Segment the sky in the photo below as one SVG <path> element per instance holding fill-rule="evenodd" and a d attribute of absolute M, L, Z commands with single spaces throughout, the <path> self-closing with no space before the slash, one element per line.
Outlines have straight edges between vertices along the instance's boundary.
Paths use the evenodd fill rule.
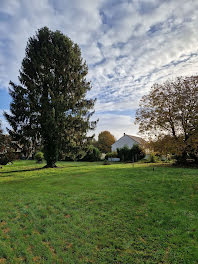
<path fill-rule="evenodd" d="M 138 135 L 138 126 L 134 124 L 135 113 L 142 96 L 148 93 L 153 83 L 162 83 L 168 79 L 173 79 L 177 76 L 186 76 L 198 74 L 198 0 L 192 0 L 71 0 L 36 0 L 32 1 L 22 0 L 0 0 L 0 118 L 3 124 L 4 132 L 7 125 L 2 115 L 3 111 L 8 110 L 11 99 L 8 94 L 9 80 L 16 82 L 22 59 L 24 58 L 27 41 L 29 37 L 35 35 L 37 29 L 46 26 L 53 30 L 60 30 L 81 47 L 82 55 L 89 67 L 89 72 L 87 78 L 93 84 L 89 96 L 97 99 L 94 118 L 99 118 L 99 122 L 95 132 L 97 136 L 100 131 L 109 130 L 117 139 L 125 133 L 132 135 Z"/>

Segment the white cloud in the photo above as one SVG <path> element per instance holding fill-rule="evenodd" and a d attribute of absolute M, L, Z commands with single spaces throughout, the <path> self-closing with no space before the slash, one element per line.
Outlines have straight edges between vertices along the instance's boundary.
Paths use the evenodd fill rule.
<path fill-rule="evenodd" d="M 123 134 L 124 133 L 131 135 L 137 135 L 138 131 L 138 127 L 135 125 L 134 124 L 134 119 L 129 116 L 125 115 L 103 114 L 98 114 L 94 117 L 99 118 L 99 122 L 97 128 L 95 132 L 97 139 L 98 134 L 102 131 L 107 130 L 111 132 L 116 138 L 117 139 L 119 139 Z"/>
<path fill-rule="evenodd" d="M 59 29 L 80 45 L 83 55 L 89 66 L 89 77 L 92 81 L 93 88 L 89 95 L 98 98 L 96 106 L 97 115 L 102 111 L 129 110 L 136 109 L 140 98 L 143 94 L 147 93 L 151 85 L 156 82 L 161 82 L 179 75 L 189 75 L 198 73 L 198 50 L 197 46 L 198 40 L 198 0 L 173 0 L 169 1 L 157 0 L 142 0 L 126 1 L 104 0 L 35 0 L 30 2 L 25 0 L 1 0 L 0 11 L 2 15 L 0 26 L 0 88 L 7 88 L 10 79 L 16 81 L 21 62 L 25 53 L 25 48 L 28 38 L 33 35 L 38 28 L 47 26 L 53 30 Z M 100 119 L 104 124 L 107 117 L 105 113 Z"/>

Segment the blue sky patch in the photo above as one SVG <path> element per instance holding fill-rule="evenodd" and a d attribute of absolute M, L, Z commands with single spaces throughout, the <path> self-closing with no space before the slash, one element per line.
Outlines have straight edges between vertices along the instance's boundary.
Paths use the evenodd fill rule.
<path fill-rule="evenodd" d="M 148 92 L 152 85 L 157 82 L 163 82 L 170 78 L 172 79 L 183 75 L 188 76 L 198 74 L 198 50 L 197 46 L 198 40 L 198 0 L 185 0 L 181 1 L 175 0 L 168 1 L 156 0 L 147 1 L 143 0 L 136 1 L 128 0 L 89 0 L 85 1 L 79 0 L 71 1 L 67 0 L 25 1 L 1 0 L 0 13 L 0 115 L 4 109 L 9 109 L 10 99 L 8 92 L 9 80 L 16 82 L 21 63 L 25 53 L 25 48 L 29 37 L 35 34 L 36 30 L 46 25 L 53 30 L 60 30 L 80 46 L 83 56 L 89 67 L 88 79 L 92 82 L 92 89 L 88 95 L 97 99 L 95 116 L 100 118 L 96 132 L 97 135 L 101 130 L 108 130 L 118 137 L 123 134 L 123 130 L 130 134 L 138 134 L 138 128 L 133 122 L 135 112 L 138 107 L 140 98 Z M 1 114 L 2 120 L 5 128 L 6 123 Z"/>

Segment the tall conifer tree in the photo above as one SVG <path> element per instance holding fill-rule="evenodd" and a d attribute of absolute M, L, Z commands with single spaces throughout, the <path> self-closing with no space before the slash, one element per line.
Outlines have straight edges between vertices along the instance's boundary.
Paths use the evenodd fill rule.
<path fill-rule="evenodd" d="M 22 62 L 22 65 L 19 76 L 20 86 L 10 82 L 10 94 L 13 99 L 11 106 L 11 115 L 7 113 L 5 115 L 12 128 L 9 132 L 13 136 L 21 138 L 26 142 L 32 146 L 42 140 L 47 167 L 55 167 L 56 162 L 60 151 L 67 151 L 67 156 L 74 158 L 78 156 L 83 156 L 83 149 L 86 145 L 88 139 L 86 135 L 88 131 L 94 129 L 97 122 L 90 122 L 91 115 L 92 117 L 95 100 L 85 98 L 91 87 L 90 83 L 86 81 L 86 77 L 88 70 L 86 63 L 82 60 L 80 48 L 59 31 L 52 32 L 46 27 L 39 29 L 35 36 L 28 39 L 25 57 Z"/>

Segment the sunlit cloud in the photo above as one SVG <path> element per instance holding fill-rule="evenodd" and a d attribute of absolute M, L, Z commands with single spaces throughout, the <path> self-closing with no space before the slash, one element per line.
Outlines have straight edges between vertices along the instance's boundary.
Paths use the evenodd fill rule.
<path fill-rule="evenodd" d="M 121 0 L 72 0 L 35 0 L 30 2 L 25 0 L 1 0 L 0 11 L 0 89 L 7 89 L 10 80 L 16 81 L 21 62 L 25 54 L 25 49 L 28 38 L 33 35 L 37 29 L 46 26 L 53 30 L 60 30 L 74 41 L 80 45 L 83 57 L 89 66 L 88 78 L 92 81 L 92 89 L 88 96 L 97 97 L 96 113 L 100 118 L 98 129 L 111 130 L 116 136 L 121 135 L 124 131 L 117 127 L 117 120 L 121 117 L 114 111 L 125 111 L 126 123 L 132 133 L 137 133 L 137 128 L 133 125 L 131 111 L 137 109 L 140 98 L 148 92 L 153 83 L 160 82 L 182 75 L 198 74 L 198 12 L 198 0 L 173 0 L 169 1 L 157 0 L 135 0 L 131 1 Z M 116 125 L 109 127 L 112 117 Z M 101 114 L 102 110 L 107 112 Z M 127 127 L 122 129 L 126 131 Z"/>

